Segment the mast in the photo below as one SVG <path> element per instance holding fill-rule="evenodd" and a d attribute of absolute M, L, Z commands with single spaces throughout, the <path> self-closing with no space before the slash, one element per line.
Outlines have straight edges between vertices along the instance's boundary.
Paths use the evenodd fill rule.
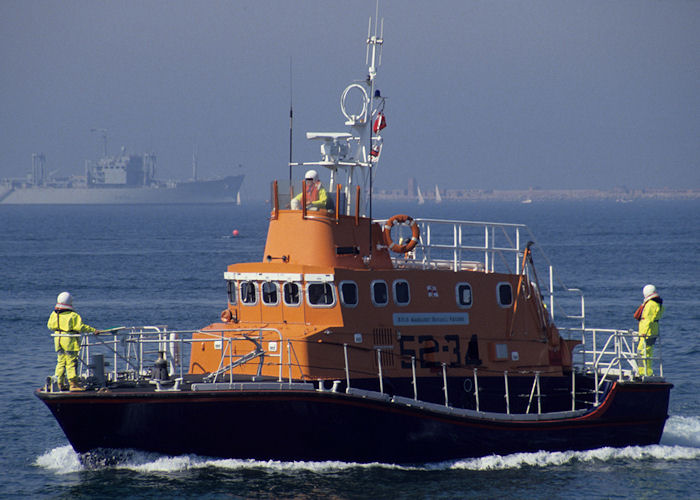
<path fill-rule="evenodd" d="M 376 86 L 378 68 L 381 64 L 381 56 L 383 44 L 383 19 L 378 21 L 378 4 L 374 20 L 370 16 L 366 42 L 366 60 L 367 72 L 364 79 L 349 84 L 341 94 L 340 106 L 348 132 L 306 132 L 307 139 L 321 141 L 321 161 L 296 163 L 289 160 L 290 171 L 293 166 L 322 167 L 330 172 L 330 189 L 337 183 L 341 183 L 343 187 L 340 200 L 336 200 L 336 206 L 340 213 L 346 214 L 351 212 L 357 185 L 365 194 L 365 202 L 361 206 L 362 215 L 371 217 L 371 198 L 374 177 L 381 153 L 383 141 L 380 133 L 386 124 L 383 113 L 385 100 Z M 290 134 L 292 112 L 290 106 Z"/>
<path fill-rule="evenodd" d="M 192 163 L 192 178 L 195 182 L 197 179 L 198 160 L 197 157 L 197 145 L 195 144 L 193 148 Z"/>

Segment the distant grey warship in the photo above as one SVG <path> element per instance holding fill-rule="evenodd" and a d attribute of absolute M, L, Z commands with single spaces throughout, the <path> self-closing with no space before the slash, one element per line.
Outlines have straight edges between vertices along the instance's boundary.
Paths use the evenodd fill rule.
<path fill-rule="evenodd" d="M 44 154 L 32 154 L 32 172 L 28 178 L 19 180 L 15 179 L 3 181 L 0 185 L 0 204 L 170 204 L 235 202 L 239 199 L 239 191 L 244 175 L 233 175 L 211 180 L 196 180 L 196 160 L 193 166 L 193 180 L 181 181 L 160 181 L 155 179 L 156 157 L 153 153 L 135 154 L 127 154 L 123 148 L 118 156 L 107 156 L 95 161 L 85 161 L 85 176 L 77 176 L 62 178 L 54 178 L 47 174 Z"/>

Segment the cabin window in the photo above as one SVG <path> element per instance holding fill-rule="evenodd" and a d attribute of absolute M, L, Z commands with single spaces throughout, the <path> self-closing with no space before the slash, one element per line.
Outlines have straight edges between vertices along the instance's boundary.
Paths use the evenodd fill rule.
<path fill-rule="evenodd" d="M 236 304 L 237 300 L 236 287 L 236 282 L 232 280 L 227 280 L 227 285 L 228 303 L 231 304 Z"/>
<path fill-rule="evenodd" d="M 320 307 L 328 307 L 334 304 L 333 286 L 329 283 L 309 283 L 307 286 L 307 300 L 310 305 Z"/>
<path fill-rule="evenodd" d="M 358 302 L 358 288 L 356 283 L 349 281 L 344 281 L 339 284 L 341 302 L 344 306 L 349 307 L 353 307 L 357 306 Z"/>
<path fill-rule="evenodd" d="M 266 305 L 277 305 L 279 302 L 278 295 L 278 286 L 276 282 L 267 281 L 262 283 L 261 289 L 261 293 L 263 301 Z"/>
<path fill-rule="evenodd" d="M 240 298 L 242 303 L 248 305 L 253 305 L 257 303 L 257 290 L 256 283 L 252 281 L 242 281 L 240 284 Z"/>
<path fill-rule="evenodd" d="M 299 284 L 291 282 L 286 282 L 283 287 L 283 296 L 285 305 L 292 306 L 298 306 L 300 303 Z"/>
<path fill-rule="evenodd" d="M 497 292 L 498 302 L 501 307 L 508 307 L 512 305 L 513 301 L 512 291 L 512 287 L 510 283 L 503 282 L 498 284 L 497 288 Z"/>
<path fill-rule="evenodd" d="M 393 284 L 394 302 L 399 305 L 405 305 L 409 304 L 410 300 L 410 294 L 409 285 L 407 281 L 403 280 L 395 280 Z"/>
<path fill-rule="evenodd" d="M 372 294 L 371 295 L 373 304 L 376 306 L 383 306 L 387 305 L 388 301 L 388 287 L 386 281 L 378 280 L 371 283 Z"/>
<path fill-rule="evenodd" d="M 456 297 L 457 305 L 462 308 L 468 308 L 472 306 L 472 290 L 470 284 L 466 283 L 458 283 L 456 287 Z"/>

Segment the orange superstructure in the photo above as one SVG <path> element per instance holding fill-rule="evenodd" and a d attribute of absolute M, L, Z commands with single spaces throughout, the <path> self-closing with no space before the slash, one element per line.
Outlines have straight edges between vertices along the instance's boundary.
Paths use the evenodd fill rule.
<path fill-rule="evenodd" d="M 517 274 L 490 272 L 475 263 L 455 271 L 454 267 L 410 266 L 407 255 L 392 260 L 381 225 L 365 217 L 337 216 L 333 213 L 280 210 L 272 214 L 262 262 L 229 265 L 226 275 L 229 293 L 227 321 L 208 326 L 220 335 L 230 329 L 235 339 L 238 329 L 275 329 L 264 336 L 269 357 L 261 364 L 249 363 L 235 367 L 231 373 L 277 378 L 281 365 L 295 379 L 343 379 L 343 356 L 347 355 L 352 378 L 373 375 L 381 363 L 384 376 L 402 378 L 415 375 L 431 377 L 445 365 L 451 377 L 471 377 L 475 367 L 485 373 L 492 370 L 560 376 L 571 369 L 571 350 L 574 344 L 561 339 L 535 286 Z M 246 338 L 228 341 L 225 333 L 221 342 L 193 344 L 190 373 L 212 373 L 221 368 L 222 348 L 231 350 L 231 361 L 252 351 L 254 345 Z"/>

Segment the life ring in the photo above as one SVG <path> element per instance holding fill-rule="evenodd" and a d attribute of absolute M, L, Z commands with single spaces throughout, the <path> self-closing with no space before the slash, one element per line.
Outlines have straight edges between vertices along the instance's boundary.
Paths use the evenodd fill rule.
<path fill-rule="evenodd" d="M 416 222 L 409 216 L 404 214 L 400 214 L 392 217 L 388 220 L 384 226 L 383 233 L 385 243 L 391 251 L 398 253 L 407 253 L 414 249 L 419 242 L 420 230 Z M 400 245 L 393 242 L 391 238 L 391 229 L 395 223 L 402 224 L 407 224 L 411 227 L 412 235 L 411 239 L 407 243 Z"/>

